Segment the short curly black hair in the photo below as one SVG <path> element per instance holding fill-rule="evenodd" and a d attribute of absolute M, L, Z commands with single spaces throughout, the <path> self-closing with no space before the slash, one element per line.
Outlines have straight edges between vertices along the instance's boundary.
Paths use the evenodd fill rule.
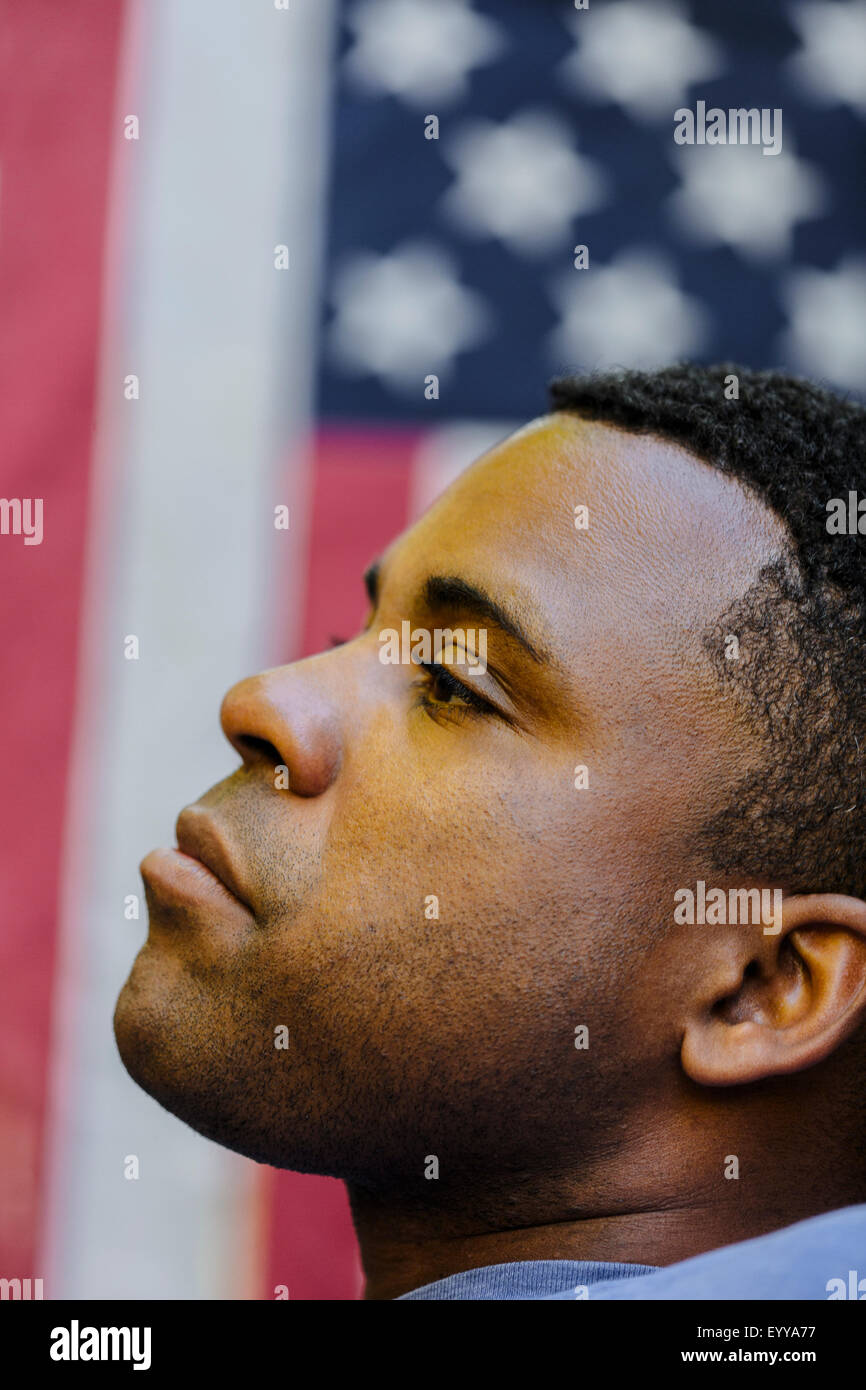
<path fill-rule="evenodd" d="M 681 364 L 654 371 L 623 370 L 557 379 L 550 388 L 552 407 L 631 432 L 675 441 L 698 458 L 741 481 L 783 520 L 790 535 L 790 548 L 760 571 L 753 586 L 704 635 L 704 649 L 733 695 L 748 710 L 766 746 L 766 757 L 697 837 L 720 872 L 772 878 L 792 892 L 834 891 L 866 898 L 866 792 L 863 772 L 866 732 L 866 534 L 832 534 L 828 529 L 828 502 L 842 498 L 847 512 L 849 492 L 866 498 L 866 407 L 815 384 L 777 371 L 756 371 L 731 362 L 708 366 Z M 724 638 L 734 632 L 747 661 L 726 660 Z"/>

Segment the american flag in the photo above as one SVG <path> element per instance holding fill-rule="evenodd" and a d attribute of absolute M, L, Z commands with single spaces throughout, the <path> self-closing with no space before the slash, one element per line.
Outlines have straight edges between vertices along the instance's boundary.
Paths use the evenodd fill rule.
<path fill-rule="evenodd" d="M 788 366 L 859 396 L 866 391 L 864 152 L 866 107 L 865 0 L 729 0 L 725 5 L 667 0 L 259 0 L 2 0 L 0 151 L 0 339 L 4 348 L 3 497 L 45 499 L 43 544 L 0 535 L 4 651 L 2 933 L 0 944 L 0 1277 L 43 1278 L 46 1297 L 269 1298 L 283 1284 L 292 1298 L 356 1298 L 361 1280 L 344 1190 L 337 1181 L 263 1170 L 195 1136 L 128 1081 L 112 1044 L 112 1004 L 145 932 L 136 863 L 151 845 L 170 842 L 175 812 L 233 767 L 215 717 L 222 692 L 243 674 L 315 651 L 361 619 L 360 570 L 479 451 L 545 406 L 544 381 L 559 371 L 690 358 Z M 760 146 L 679 146 L 673 139 L 675 111 L 705 107 L 782 110 L 783 148 L 768 158 Z M 139 660 L 123 658 L 128 635 L 139 637 Z M 278 506 L 289 507 L 288 531 L 272 524 Z M 123 1176 L 128 1155 L 138 1156 L 140 1178 Z"/>

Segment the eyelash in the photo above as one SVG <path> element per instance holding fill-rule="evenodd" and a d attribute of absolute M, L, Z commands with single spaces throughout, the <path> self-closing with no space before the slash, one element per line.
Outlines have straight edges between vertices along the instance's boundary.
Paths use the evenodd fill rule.
<path fill-rule="evenodd" d="M 434 718 L 441 715 L 446 710 L 450 711 L 449 717 L 465 717 L 482 714 L 490 715 L 494 712 L 489 702 L 458 680 L 448 669 L 437 663 L 418 662 L 424 674 L 412 683 L 419 692 L 418 703 Z M 450 702 L 429 698 L 438 686 L 461 701 L 461 705 L 450 706 Z"/>
<path fill-rule="evenodd" d="M 419 691 L 418 706 L 422 707 L 434 719 L 443 715 L 443 711 L 449 711 L 448 717 L 467 717 L 471 715 L 489 715 L 495 712 L 489 702 L 458 680 L 447 668 L 438 663 L 417 662 L 424 674 L 414 681 L 412 686 Z M 461 701 L 461 705 L 449 706 L 449 702 L 437 701 L 429 697 L 437 685 Z M 342 645 L 350 639 L 332 636 L 330 642 L 332 649 Z"/>

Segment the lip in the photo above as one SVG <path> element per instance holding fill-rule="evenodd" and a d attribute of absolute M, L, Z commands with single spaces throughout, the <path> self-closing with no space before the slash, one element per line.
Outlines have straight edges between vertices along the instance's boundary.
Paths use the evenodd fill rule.
<path fill-rule="evenodd" d="M 248 911 L 252 911 L 233 866 L 228 848 L 214 823 L 203 809 L 193 805 L 184 808 L 178 817 L 175 828 L 177 848 L 181 855 L 197 861 L 216 878 L 223 888 Z"/>
<path fill-rule="evenodd" d="M 162 847 L 150 851 L 141 862 L 139 870 L 148 888 L 156 894 L 157 901 L 183 907 L 193 906 L 204 907 L 223 914 L 227 912 L 241 914 L 247 921 L 252 914 L 248 906 L 231 892 L 221 879 L 199 860 L 178 849 Z"/>

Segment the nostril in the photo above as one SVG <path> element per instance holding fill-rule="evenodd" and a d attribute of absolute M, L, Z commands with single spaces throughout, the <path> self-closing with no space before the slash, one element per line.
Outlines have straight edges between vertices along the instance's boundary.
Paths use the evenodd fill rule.
<path fill-rule="evenodd" d="M 283 765 L 284 761 L 274 745 L 267 740 L 251 735 L 237 735 L 233 741 L 245 760 L 262 760 L 273 766 Z"/>
<path fill-rule="evenodd" d="M 320 667 L 311 662 L 270 670 L 238 682 L 224 697 L 220 715 L 223 732 L 250 772 L 270 780 L 279 791 L 290 789 L 294 796 L 317 797 L 330 788 L 340 762 L 344 694 L 324 688 Z"/>

